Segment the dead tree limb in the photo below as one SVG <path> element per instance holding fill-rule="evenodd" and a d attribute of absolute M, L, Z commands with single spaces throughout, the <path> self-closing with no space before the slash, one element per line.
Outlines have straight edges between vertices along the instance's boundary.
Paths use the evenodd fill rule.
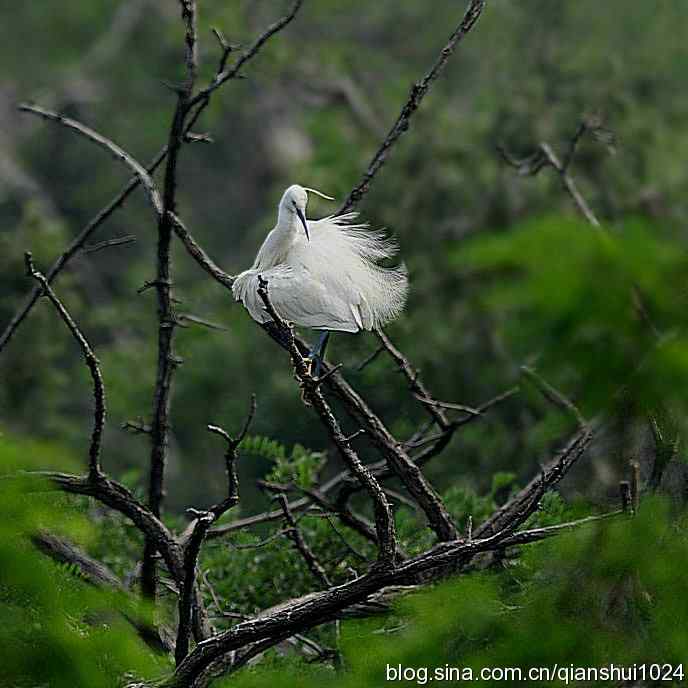
<path fill-rule="evenodd" d="M 180 590 L 179 603 L 179 620 L 175 656 L 177 665 L 187 656 L 192 628 L 194 596 L 197 589 L 197 565 L 202 546 L 210 528 L 214 523 L 239 502 L 239 487 L 236 466 L 238 459 L 238 448 L 245 437 L 256 411 L 255 394 L 251 399 L 250 409 L 245 422 L 238 436 L 234 439 L 221 427 L 214 425 L 208 425 L 208 431 L 225 439 L 227 447 L 224 455 L 227 480 L 227 497 L 203 512 L 190 511 L 196 514 L 196 518 L 184 548 L 184 575 Z"/>
<path fill-rule="evenodd" d="M 278 493 L 276 497 L 283 512 L 284 518 L 286 525 L 286 535 L 292 542 L 295 548 L 303 559 L 308 569 L 316 580 L 318 581 L 322 588 L 327 588 L 331 587 L 331 583 L 327 574 L 323 566 L 318 560 L 310 547 L 306 542 L 298 526 L 294 517 L 289 508 L 286 496 L 282 493 Z"/>
<path fill-rule="evenodd" d="M 35 268 L 31 252 L 26 252 L 25 257 L 26 273 L 39 283 L 44 294 L 48 297 L 80 348 L 92 379 L 94 403 L 94 419 L 93 428 L 89 450 L 89 459 L 88 474 L 90 480 L 97 481 L 103 474 L 100 462 L 103 435 L 106 417 L 106 399 L 104 383 L 99 362 L 88 341 L 54 291 L 50 286 L 46 277 Z"/>
<path fill-rule="evenodd" d="M 471 0 L 467 10 L 461 22 L 454 31 L 440 53 L 438 57 L 424 77 L 412 86 L 409 97 L 392 127 L 371 160 L 359 183 L 350 192 L 337 214 L 342 214 L 352 209 L 367 193 L 373 180 L 386 161 L 393 147 L 404 133 L 408 130 L 412 116 L 418 108 L 433 83 L 443 70 L 457 45 L 473 27 L 482 13 L 486 4 L 486 0 Z"/>
<path fill-rule="evenodd" d="M 534 153 L 523 159 L 518 159 L 512 156 L 502 145 L 497 146 L 497 150 L 506 164 L 516 169 L 521 176 L 536 176 L 544 167 L 550 167 L 555 170 L 560 178 L 563 188 L 570 196 L 578 210 L 589 223 L 596 228 L 600 228 L 600 222 L 580 192 L 574 179 L 569 172 L 578 144 L 587 132 L 597 133 L 602 129 L 599 123 L 591 118 L 587 118 L 582 120 L 571 139 L 563 163 L 559 158 L 552 147 L 546 142 L 541 142 Z"/>

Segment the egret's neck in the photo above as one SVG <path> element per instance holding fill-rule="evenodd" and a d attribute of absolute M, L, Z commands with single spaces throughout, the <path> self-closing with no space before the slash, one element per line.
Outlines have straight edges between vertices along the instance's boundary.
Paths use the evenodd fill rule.
<path fill-rule="evenodd" d="M 267 236 L 256 257 L 253 267 L 255 269 L 266 269 L 282 263 L 287 259 L 288 254 L 294 243 L 298 238 L 299 222 L 295 213 L 280 207 L 277 223 L 272 231 Z"/>
<path fill-rule="evenodd" d="M 293 209 L 291 209 L 284 205 L 280 205 L 278 211 L 278 220 L 275 229 L 285 232 L 294 232 L 297 228 L 298 218 Z"/>

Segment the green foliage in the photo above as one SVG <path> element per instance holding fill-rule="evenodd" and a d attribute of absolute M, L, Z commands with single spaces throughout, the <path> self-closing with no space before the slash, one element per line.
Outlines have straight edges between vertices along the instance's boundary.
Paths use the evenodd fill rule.
<path fill-rule="evenodd" d="M 144 618 L 145 612 L 123 592 L 98 590 L 86 583 L 74 565 L 54 563 L 34 548 L 30 541 L 32 534 L 44 529 L 69 535 L 73 539 L 84 541 L 93 536 L 92 530 L 70 501 L 51 492 L 42 492 L 40 482 L 5 478 L 0 483 L 0 641 L 3 659 L 0 665 L 0 685 L 23 687 L 46 685 L 57 688 L 62 687 L 88 686 L 95 688 L 120 686 L 123 675 L 151 679 L 170 667 L 148 651 L 126 618 Z M 47 445 L 28 444 L 1 438 L 0 443 L 0 467 L 14 462 L 18 452 L 49 465 L 52 449 Z M 59 449 L 51 455 L 60 455 Z"/>
<path fill-rule="evenodd" d="M 279 456 L 275 458 L 275 467 L 267 474 L 267 480 L 280 483 L 293 484 L 301 488 L 311 488 L 316 480 L 318 470 L 323 467 L 327 456 L 322 452 L 313 452 L 297 444 L 292 449 L 289 457 Z"/>
<path fill-rule="evenodd" d="M 676 288 L 688 268 L 688 255 L 682 248 L 642 223 L 628 222 L 608 232 L 596 232 L 583 223 L 554 218 L 529 223 L 509 234 L 475 242 L 454 257 L 457 265 L 468 265 L 479 274 L 473 286 L 483 305 L 492 312 L 517 359 L 524 360 L 536 354 L 538 367 L 569 388 L 577 384 L 579 404 L 592 415 L 611 403 L 618 403 L 621 388 L 641 409 L 650 410 L 661 404 L 686 404 L 681 390 L 688 380 L 687 335 L 688 292 Z M 533 351 L 533 342 L 538 342 L 538 349 Z"/>

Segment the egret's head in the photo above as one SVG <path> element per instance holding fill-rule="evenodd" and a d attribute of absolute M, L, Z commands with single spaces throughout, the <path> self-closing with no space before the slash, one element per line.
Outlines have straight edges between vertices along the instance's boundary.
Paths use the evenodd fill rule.
<path fill-rule="evenodd" d="M 313 192 L 320 196 L 329 200 L 334 200 L 334 199 L 314 189 L 304 187 L 294 184 L 286 189 L 280 203 L 280 213 L 284 212 L 288 214 L 296 215 L 303 226 L 307 239 L 310 240 L 309 232 L 306 217 L 306 208 L 308 200 L 308 192 Z"/>

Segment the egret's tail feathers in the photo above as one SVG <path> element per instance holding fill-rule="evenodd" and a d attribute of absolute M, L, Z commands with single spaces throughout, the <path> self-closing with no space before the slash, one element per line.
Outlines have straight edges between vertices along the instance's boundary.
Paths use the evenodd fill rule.
<path fill-rule="evenodd" d="M 327 236 L 327 241 L 332 242 L 332 230 L 336 231 L 341 241 L 346 242 L 348 249 L 361 257 L 377 262 L 395 256 L 399 249 L 398 244 L 394 238 L 388 236 L 384 230 L 371 230 L 367 223 L 354 223 L 358 215 L 356 211 L 336 216 L 328 216 L 314 223 L 314 231 L 323 228 L 323 236 Z"/>
<path fill-rule="evenodd" d="M 352 212 L 343 215 L 327 217 L 312 223 L 310 254 L 313 258 L 308 268 L 322 274 L 322 278 L 333 282 L 332 287 L 347 298 L 360 315 L 359 328 L 369 330 L 380 327 L 398 317 L 404 309 L 408 291 L 408 274 L 405 264 L 392 268 L 382 267 L 379 263 L 396 255 L 398 251 L 398 243 L 382 230 L 372 231 L 367 224 L 354 222 L 359 214 Z M 331 266 L 336 266 L 335 272 Z"/>
<path fill-rule="evenodd" d="M 408 273 L 406 265 L 402 264 L 395 268 L 384 268 L 376 265 L 370 267 L 370 275 L 365 288 L 361 290 L 368 303 L 371 313 L 370 321 L 366 325 L 366 329 L 375 329 L 383 326 L 399 317 L 403 311 L 406 303 L 408 292 Z"/>

